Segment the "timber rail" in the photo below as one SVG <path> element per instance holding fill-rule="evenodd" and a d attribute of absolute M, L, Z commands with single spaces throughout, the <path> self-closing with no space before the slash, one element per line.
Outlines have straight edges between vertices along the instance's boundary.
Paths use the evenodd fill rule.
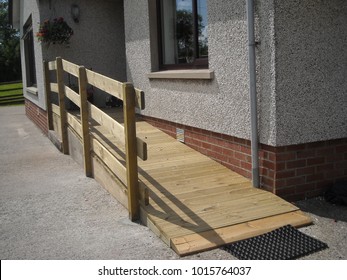
<path fill-rule="evenodd" d="M 102 159 L 107 152 L 98 140 L 90 133 L 93 129 L 93 120 L 105 128 L 117 139 L 121 149 L 125 149 L 125 162 L 114 157 L 108 157 L 108 162 L 103 163 L 113 171 L 123 185 L 128 197 L 127 207 L 129 212 L 129 218 L 133 221 L 139 219 L 140 215 L 140 206 L 139 199 L 144 196 L 145 190 L 139 189 L 141 185 L 138 180 L 138 167 L 137 156 L 143 160 L 147 160 L 147 144 L 136 136 L 135 108 L 144 109 L 144 94 L 141 90 L 135 89 L 131 83 L 123 83 L 87 69 L 83 66 L 76 65 L 59 57 L 54 61 L 44 62 L 46 90 L 47 110 L 49 130 L 54 130 L 54 123 L 53 112 L 61 118 L 59 123 L 62 146 L 62 153 L 69 154 L 68 125 L 79 131 L 82 139 L 84 168 L 86 176 L 92 177 L 92 155 L 94 154 Z M 87 100 L 87 89 L 88 85 L 98 88 L 106 93 L 123 101 L 124 125 L 117 122 Z M 80 108 L 80 124 L 74 117 L 74 115 L 66 110 L 65 102 L 66 98 Z M 78 80 L 78 93 L 69 87 L 64 80 L 65 73 L 75 76 Z M 53 104 L 52 92 L 58 95 L 58 104 Z M 56 82 L 51 82 L 51 71 L 55 72 Z"/>

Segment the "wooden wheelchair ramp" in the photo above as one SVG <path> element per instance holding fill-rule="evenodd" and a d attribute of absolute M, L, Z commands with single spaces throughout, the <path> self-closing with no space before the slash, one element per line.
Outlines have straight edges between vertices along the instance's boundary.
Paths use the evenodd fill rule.
<path fill-rule="evenodd" d="M 140 205 L 141 222 L 149 228 L 179 255 L 183 256 L 219 247 L 229 243 L 256 236 L 288 224 L 299 227 L 311 224 L 311 220 L 294 205 L 269 192 L 251 187 L 250 180 L 228 169 L 220 164 L 192 149 L 144 121 L 136 121 L 137 137 L 146 142 L 148 157 L 146 161 L 138 160 L 139 172 L 138 176 L 141 183 L 141 189 L 147 188 L 149 198 L 146 204 L 142 198 Z M 94 159 L 94 177 L 102 185 L 127 208 L 127 191 L 119 187 L 120 183 L 108 167 L 104 171 Z M 117 139 L 101 126 L 95 125 L 90 136 L 102 143 L 104 152 L 99 154 L 104 160 L 111 156 L 121 159 L 123 151 L 115 148 Z M 119 122 L 122 123 L 122 114 L 113 109 L 103 110 Z M 75 121 L 80 122 L 79 115 L 74 114 Z"/>
<path fill-rule="evenodd" d="M 49 128 L 48 134 L 53 141 L 65 154 L 69 154 L 83 165 L 87 176 L 93 177 L 127 208 L 131 220 L 140 219 L 169 246 L 182 256 L 214 248 L 229 243 L 258 235 L 288 224 L 298 227 L 308 224 L 312 221 L 296 207 L 271 193 L 252 187 L 250 181 L 167 135 L 144 121 L 135 120 L 135 107 L 139 110 L 144 108 L 144 93 L 128 83 L 122 83 L 57 57 L 55 61 L 45 62 L 46 97 Z M 117 110 L 113 108 L 103 111 L 89 102 L 87 92 L 87 86 L 93 86 L 111 95 L 123 100 L 123 109 Z M 66 73 L 78 78 L 78 92 L 63 81 Z M 66 110 L 64 103 L 69 100 L 81 109 L 73 112 Z M 52 83 L 50 71 L 56 73 L 56 79 Z M 52 102 L 52 93 L 58 100 L 58 106 Z"/>
<path fill-rule="evenodd" d="M 258 235 L 288 224 L 298 227 L 310 224 L 311 220 L 296 207 L 273 194 L 263 190 L 253 188 L 249 180 L 183 144 L 143 121 L 138 121 L 137 126 L 137 135 L 148 144 L 148 160 L 139 162 L 139 178 L 149 189 L 149 205 L 141 204 L 141 220 L 145 224 L 178 254 L 182 256 L 218 247 L 226 244 Z"/>

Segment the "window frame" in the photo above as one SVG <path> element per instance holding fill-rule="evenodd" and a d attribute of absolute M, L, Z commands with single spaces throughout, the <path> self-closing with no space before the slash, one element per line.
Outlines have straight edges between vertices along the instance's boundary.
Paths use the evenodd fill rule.
<path fill-rule="evenodd" d="M 163 57 L 163 40 L 162 31 L 163 33 L 162 26 L 162 13 L 161 0 L 156 0 L 157 29 L 158 47 L 158 56 L 159 70 L 169 70 L 192 69 L 209 69 L 208 56 L 205 58 L 199 58 L 197 54 L 199 47 L 199 35 L 197 29 L 198 21 L 198 16 L 197 18 L 198 13 L 197 0 L 192 0 L 193 20 L 194 47 L 193 54 L 194 60 L 192 63 L 170 64 L 164 64 Z"/>
<path fill-rule="evenodd" d="M 23 35 L 22 37 L 24 48 L 25 67 L 26 71 L 26 86 L 29 87 L 37 87 L 37 80 L 35 60 L 34 38 L 33 27 L 32 22 L 32 18 L 31 14 L 23 27 Z"/>

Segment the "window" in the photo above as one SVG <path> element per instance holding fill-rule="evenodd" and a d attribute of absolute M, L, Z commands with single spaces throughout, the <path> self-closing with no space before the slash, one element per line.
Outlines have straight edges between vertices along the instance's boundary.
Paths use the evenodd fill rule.
<path fill-rule="evenodd" d="M 26 86 L 29 87 L 36 87 L 36 74 L 35 63 L 34 44 L 34 40 L 32 24 L 32 20 L 31 15 L 23 28 L 23 35 L 22 39 L 24 40 L 24 44 L 26 75 Z"/>
<path fill-rule="evenodd" d="M 207 22 L 207 0 L 157 0 L 158 14 L 159 49 L 160 55 L 159 60 L 160 68 L 164 70 L 169 69 L 200 68 L 208 68 L 208 51 Z"/>

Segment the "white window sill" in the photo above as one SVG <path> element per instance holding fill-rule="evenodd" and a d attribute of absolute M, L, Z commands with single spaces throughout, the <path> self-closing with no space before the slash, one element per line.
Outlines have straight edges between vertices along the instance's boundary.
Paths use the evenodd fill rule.
<path fill-rule="evenodd" d="M 35 87 L 27 87 L 26 90 L 27 93 L 37 96 L 38 94 L 38 89 Z"/>
<path fill-rule="evenodd" d="M 149 79 L 197 79 L 212 80 L 214 77 L 214 71 L 213 71 L 206 69 L 190 69 L 188 70 L 169 70 L 156 72 L 152 72 L 148 74 L 147 75 Z"/>

